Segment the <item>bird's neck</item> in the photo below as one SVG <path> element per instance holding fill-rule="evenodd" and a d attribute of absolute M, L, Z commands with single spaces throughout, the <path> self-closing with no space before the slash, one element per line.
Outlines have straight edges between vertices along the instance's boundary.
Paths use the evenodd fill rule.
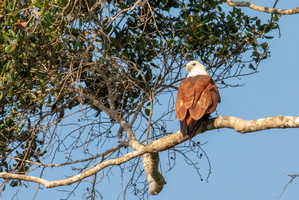
<path fill-rule="evenodd" d="M 190 77 L 200 75 L 208 75 L 208 74 L 205 69 L 199 68 L 196 68 L 192 69 L 189 73 L 187 77 Z"/>

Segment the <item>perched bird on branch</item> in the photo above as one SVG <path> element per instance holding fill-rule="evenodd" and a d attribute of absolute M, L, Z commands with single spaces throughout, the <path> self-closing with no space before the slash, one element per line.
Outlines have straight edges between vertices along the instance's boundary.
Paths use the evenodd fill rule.
<path fill-rule="evenodd" d="M 181 132 L 184 136 L 188 135 L 190 139 L 195 135 L 202 122 L 208 119 L 211 113 L 215 111 L 217 106 L 220 101 L 220 97 L 218 89 L 211 76 L 209 76 L 204 65 L 203 65 L 197 61 L 190 61 L 186 66 L 186 70 L 190 72 L 187 77 L 182 80 L 178 89 L 178 94 L 176 102 L 176 118 L 180 120 Z"/>

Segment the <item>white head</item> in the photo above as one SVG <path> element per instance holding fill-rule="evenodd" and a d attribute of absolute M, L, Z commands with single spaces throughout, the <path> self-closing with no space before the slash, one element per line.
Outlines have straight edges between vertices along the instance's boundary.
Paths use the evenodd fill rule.
<path fill-rule="evenodd" d="M 197 61 L 195 59 L 194 61 L 190 61 L 186 66 L 186 70 L 190 72 L 189 73 L 187 77 L 189 77 L 199 75 L 208 75 L 207 70 L 206 72 L 206 67 Z"/>

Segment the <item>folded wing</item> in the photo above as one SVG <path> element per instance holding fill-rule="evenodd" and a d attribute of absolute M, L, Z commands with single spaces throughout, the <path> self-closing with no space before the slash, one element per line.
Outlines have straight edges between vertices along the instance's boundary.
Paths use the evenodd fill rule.
<path fill-rule="evenodd" d="M 193 137 L 200 125 L 204 120 L 208 119 L 209 114 L 215 111 L 217 106 L 220 101 L 220 97 L 218 89 L 216 85 L 212 79 L 209 75 L 197 75 L 197 76 L 185 78 L 181 83 L 178 89 L 178 94 L 176 102 L 176 118 L 181 121 L 181 131 L 183 135 L 188 135 L 189 137 Z"/>

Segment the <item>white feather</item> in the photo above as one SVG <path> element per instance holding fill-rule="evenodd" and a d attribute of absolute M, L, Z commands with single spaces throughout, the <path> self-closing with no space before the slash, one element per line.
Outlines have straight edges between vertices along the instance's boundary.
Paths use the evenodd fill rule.
<path fill-rule="evenodd" d="M 190 72 L 189 73 L 187 77 L 190 77 L 198 75 L 208 75 L 207 70 L 206 72 L 206 67 L 197 61 L 193 60 L 195 61 L 190 61 L 186 66 L 186 70 Z"/>

